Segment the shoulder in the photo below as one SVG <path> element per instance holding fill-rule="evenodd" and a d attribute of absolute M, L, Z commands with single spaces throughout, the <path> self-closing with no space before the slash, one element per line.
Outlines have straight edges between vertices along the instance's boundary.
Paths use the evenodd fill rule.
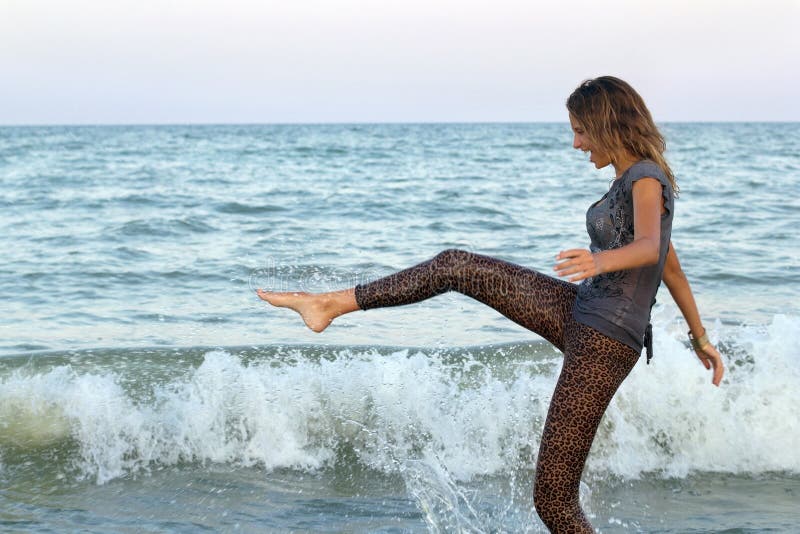
<path fill-rule="evenodd" d="M 633 183 L 643 178 L 653 178 L 659 181 L 664 186 L 668 188 L 671 187 L 668 179 L 663 170 L 655 162 L 648 160 L 642 160 L 632 165 L 625 173 L 625 185 L 632 187 Z"/>
<path fill-rule="evenodd" d="M 672 214 L 674 206 L 674 192 L 671 184 L 666 174 L 659 165 L 652 161 L 648 160 L 643 160 L 632 165 L 626 173 L 625 180 L 623 187 L 626 195 L 633 196 L 634 184 L 639 180 L 647 178 L 656 180 L 660 183 L 661 195 L 663 202 L 663 206 L 667 213 Z M 649 190 L 650 194 L 656 195 L 658 186 L 653 183 L 642 189 L 644 193 Z M 645 185 L 644 181 L 641 185 Z"/>

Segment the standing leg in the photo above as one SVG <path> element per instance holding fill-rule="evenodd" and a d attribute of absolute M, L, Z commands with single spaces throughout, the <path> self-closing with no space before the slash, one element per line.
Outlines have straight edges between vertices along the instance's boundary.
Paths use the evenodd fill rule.
<path fill-rule="evenodd" d="M 551 532 L 593 532 L 591 525 L 583 513 L 579 501 L 579 485 L 584 466 L 597 429 L 604 413 L 614 394 L 639 357 L 635 350 L 571 319 L 566 326 L 566 342 L 564 363 L 550 405 L 542 436 L 536 470 L 534 502 L 538 514 Z"/>

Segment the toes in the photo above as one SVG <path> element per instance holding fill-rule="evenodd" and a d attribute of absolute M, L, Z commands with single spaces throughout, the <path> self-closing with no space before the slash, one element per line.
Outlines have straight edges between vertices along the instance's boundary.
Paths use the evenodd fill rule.
<path fill-rule="evenodd" d="M 260 299 L 261 298 L 263 300 L 268 301 L 268 293 L 265 291 L 261 289 L 257 289 L 256 292 Z"/>

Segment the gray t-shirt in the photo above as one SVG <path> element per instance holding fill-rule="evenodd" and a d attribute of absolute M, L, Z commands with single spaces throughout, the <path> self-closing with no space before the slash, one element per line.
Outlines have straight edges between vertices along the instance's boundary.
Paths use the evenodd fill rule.
<path fill-rule="evenodd" d="M 661 216 L 659 260 L 656 265 L 605 273 L 583 280 L 579 286 L 572 316 L 579 322 L 588 326 L 641 352 L 652 306 L 660 283 L 670 240 L 674 207 L 674 197 L 672 188 L 665 174 L 657 164 L 647 159 L 633 164 L 620 178 L 616 179 L 606 194 L 587 210 L 587 228 L 591 241 L 590 250 L 594 252 L 619 248 L 631 243 L 634 238 L 633 183 L 644 177 L 655 178 L 661 182 L 665 211 Z"/>

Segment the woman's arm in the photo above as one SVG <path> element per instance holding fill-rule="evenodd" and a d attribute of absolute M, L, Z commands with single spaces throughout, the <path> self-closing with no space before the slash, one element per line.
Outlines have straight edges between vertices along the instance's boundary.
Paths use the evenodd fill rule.
<path fill-rule="evenodd" d="M 677 255 L 670 241 L 662 278 L 685 319 L 695 340 L 700 340 L 706 333 L 701 321 L 694 297 L 687 279 L 680 265 Z M 695 352 L 707 370 L 713 368 L 713 375 L 712 382 L 719 387 L 724 371 L 724 367 L 719 353 L 714 346 L 709 343 L 702 344 L 701 348 L 695 348 Z"/>
<path fill-rule="evenodd" d="M 705 333 L 693 295 L 687 279 L 682 269 L 672 243 L 670 242 L 664 267 L 662 278 L 669 291 L 684 317 L 694 337 L 699 338 Z"/>
<path fill-rule="evenodd" d="M 559 276 L 572 276 L 567 280 L 574 282 L 602 273 L 635 268 L 658 263 L 660 242 L 661 214 L 663 207 L 661 183 L 656 178 L 645 177 L 634 182 L 632 190 L 634 219 L 634 239 L 630 244 L 616 249 L 593 253 L 585 249 L 573 249 L 560 252 L 555 258 L 562 261 L 553 268 Z"/>

